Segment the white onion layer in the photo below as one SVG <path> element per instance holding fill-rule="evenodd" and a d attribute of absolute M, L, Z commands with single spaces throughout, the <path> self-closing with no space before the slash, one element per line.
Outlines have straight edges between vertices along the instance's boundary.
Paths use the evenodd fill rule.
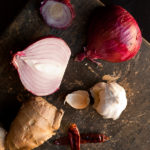
<path fill-rule="evenodd" d="M 28 47 L 23 51 L 19 52 L 16 53 L 13 59 L 13 63 L 14 65 L 17 69 L 22 83 L 26 89 L 35 95 L 40 96 L 45 96 L 51 94 L 56 91 L 59 87 L 60 85 L 70 57 L 71 53 L 70 49 L 66 43 L 61 39 L 53 37 L 49 37 L 38 41 L 34 43 Z"/>

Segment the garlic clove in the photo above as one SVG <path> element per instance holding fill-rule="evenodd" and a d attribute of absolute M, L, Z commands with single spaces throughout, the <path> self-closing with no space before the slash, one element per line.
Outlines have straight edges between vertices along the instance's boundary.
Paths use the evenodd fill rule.
<path fill-rule="evenodd" d="M 87 107 L 89 105 L 90 101 L 89 95 L 87 91 L 81 90 L 77 90 L 79 91 L 75 91 L 72 93 L 67 95 L 65 99 L 64 104 L 66 102 L 72 107 L 76 109 L 83 109 Z"/>
<path fill-rule="evenodd" d="M 105 82 L 100 82 L 96 84 L 90 89 L 91 94 L 95 101 L 94 105 L 92 106 L 95 107 L 98 105 L 99 101 L 99 92 L 105 90 L 106 84 Z"/>
<path fill-rule="evenodd" d="M 99 82 L 92 88 L 91 89 L 91 93 L 95 101 L 94 105 L 93 106 L 96 111 L 101 115 L 102 115 L 104 119 L 108 119 L 112 118 L 114 120 L 118 119 L 120 116 L 123 110 L 126 108 L 127 104 L 126 92 L 125 92 L 124 88 L 115 82 L 108 83 L 100 82 Z"/>

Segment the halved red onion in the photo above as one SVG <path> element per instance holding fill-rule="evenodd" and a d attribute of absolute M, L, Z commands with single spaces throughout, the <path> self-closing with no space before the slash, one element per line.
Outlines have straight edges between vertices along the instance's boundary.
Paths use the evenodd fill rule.
<path fill-rule="evenodd" d="M 72 21 L 75 16 L 74 10 L 70 2 L 70 0 L 44 0 L 42 3 L 40 10 L 42 15 L 44 19 L 48 25 L 56 28 L 65 28 L 71 25 Z"/>
<path fill-rule="evenodd" d="M 62 39 L 54 37 L 48 37 L 43 39 L 42 39 L 32 44 L 24 50 L 16 53 L 13 58 L 13 64 L 19 73 L 20 79 L 25 88 L 29 91 L 35 95 L 40 96 L 45 96 L 53 93 L 58 89 L 60 85 L 70 57 L 71 53 L 70 49 L 68 46 Z"/>
<path fill-rule="evenodd" d="M 92 19 L 90 23 L 88 34 L 88 43 L 86 49 L 85 47 L 85 52 L 79 54 L 76 58 L 77 61 L 81 61 L 86 57 L 91 60 L 101 59 L 104 60 L 111 62 L 120 62 L 128 60 L 135 56 L 139 50 L 141 45 L 142 39 L 142 37 L 140 29 L 136 21 L 131 14 L 120 6 L 112 5 L 114 6 L 99 7 L 101 8 L 97 9 L 93 15 Z"/>

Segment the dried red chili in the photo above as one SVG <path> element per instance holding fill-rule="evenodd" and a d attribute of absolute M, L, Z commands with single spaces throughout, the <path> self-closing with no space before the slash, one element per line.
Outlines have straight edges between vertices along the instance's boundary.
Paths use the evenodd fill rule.
<path fill-rule="evenodd" d="M 54 142 L 54 144 L 59 145 L 68 145 L 70 144 L 72 150 L 79 150 L 80 148 L 80 144 L 93 143 L 101 143 L 109 140 L 109 137 L 105 136 L 107 135 L 101 134 L 94 134 L 90 133 L 86 134 L 82 134 L 80 135 L 79 131 L 76 125 L 77 124 L 72 124 L 69 129 L 68 132 L 68 136 L 59 138 L 60 139 L 56 139 Z"/>
<path fill-rule="evenodd" d="M 71 150 L 80 150 L 80 134 L 78 129 L 76 125 L 77 124 L 72 124 L 69 129 L 68 132 L 69 141 L 71 148 Z"/>
<path fill-rule="evenodd" d="M 81 141 L 79 141 L 83 144 L 88 143 L 101 143 L 109 140 L 109 137 L 106 136 L 102 134 L 94 134 L 90 133 L 92 134 L 83 134 L 79 135 L 81 136 Z"/>
<path fill-rule="evenodd" d="M 80 135 L 79 131 L 76 125 L 77 124 L 72 124 L 69 129 L 68 132 L 68 136 L 62 137 L 58 139 L 57 138 L 54 142 L 54 144 L 59 145 L 69 145 L 70 143 L 71 149 L 72 150 L 80 150 L 80 144 L 93 143 L 101 143 L 109 140 L 109 137 L 105 136 L 107 135 L 99 134 L 94 134 L 90 133 L 86 134 L 82 134 Z"/>
<path fill-rule="evenodd" d="M 107 135 L 99 134 L 94 134 L 90 133 L 92 134 L 81 134 L 80 137 L 80 144 L 93 143 L 102 143 L 109 140 L 109 137 L 105 136 Z M 58 139 L 57 138 L 54 142 L 55 145 L 69 145 L 69 139 L 66 135 L 66 137 L 62 137 Z"/>

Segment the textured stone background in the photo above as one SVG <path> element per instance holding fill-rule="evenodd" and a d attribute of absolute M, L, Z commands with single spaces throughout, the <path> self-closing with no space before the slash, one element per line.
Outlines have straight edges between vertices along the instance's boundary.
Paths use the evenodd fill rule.
<path fill-rule="evenodd" d="M 102 144 L 86 144 L 81 146 L 81 150 L 96 150 L 100 149 L 113 150 L 148 150 L 150 146 L 150 80 L 149 76 L 150 72 L 150 47 L 147 42 L 143 41 L 141 49 L 137 56 L 132 60 L 122 63 L 111 63 L 100 61 L 104 67 L 99 67 L 87 60 L 80 63 L 74 62 L 73 58 L 77 53 L 81 52 L 86 44 L 86 38 L 89 16 L 92 10 L 99 5 L 98 0 L 72 0 L 76 13 L 76 17 L 71 27 L 66 30 L 60 30 L 52 29 L 45 24 L 42 19 L 39 12 L 40 0 L 30 0 L 15 18 L 13 22 L 9 24 L 7 28 L 3 32 L 0 38 L 0 123 L 8 130 L 11 122 L 14 118 L 21 104 L 18 100 L 18 96 L 24 99 L 31 95 L 23 88 L 16 71 L 11 64 L 12 54 L 17 51 L 22 50 L 31 43 L 40 38 L 52 34 L 63 38 L 69 45 L 72 51 L 72 55 L 62 83 L 59 91 L 52 95 L 45 97 L 50 103 L 52 103 L 59 108 L 63 108 L 65 112 L 60 129 L 55 136 L 36 150 L 66 150 L 71 148 L 67 147 L 64 147 L 52 145 L 51 142 L 56 138 L 66 135 L 68 127 L 71 123 L 76 123 L 78 126 L 81 133 L 104 133 L 111 137 L 111 140 Z M 109 120 L 105 120 L 95 112 L 92 107 L 92 104 L 84 110 L 75 110 L 67 105 L 63 105 L 64 98 L 66 94 L 75 90 L 82 89 L 87 90 L 96 83 L 102 80 L 102 76 L 106 74 L 115 75 L 119 75 L 121 76 L 118 82 L 127 90 L 128 104 L 127 108 L 123 113 L 119 119 L 115 121 Z M 145 29 L 142 25 L 142 21 L 145 16 L 136 16 L 136 12 L 130 6 L 134 4 L 129 1 L 122 1 L 122 5 L 135 15 L 146 38 L 149 38 L 146 33 Z M 141 7 L 139 4 L 135 9 Z M 150 11 L 145 8 L 143 11 Z M 136 1 L 133 0 L 135 5 Z"/>

